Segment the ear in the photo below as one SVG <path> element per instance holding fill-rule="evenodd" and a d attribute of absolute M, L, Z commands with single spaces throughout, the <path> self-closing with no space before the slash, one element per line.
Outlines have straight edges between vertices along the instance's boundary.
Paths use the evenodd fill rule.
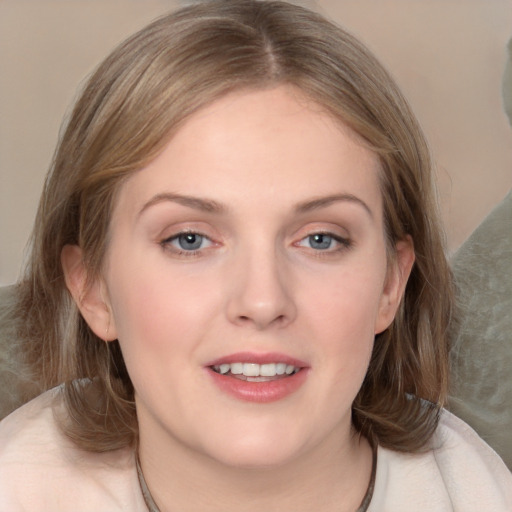
<path fill-rule="evenodd" d="M 65 245 L 61 252 L 61 262 L 63 269 L 66 285 L 79 309 L 83 317 L 91 329 L 99 338 L 105 341 L 111 341 L 117 339 L 117 334 L 111 309 L 110 304 L 103 279 L 99 277 L 91 281 L 88 281 L 87 271 L 84 263 L 82 249 L 76 245 Z"/>
<path fill-rule="evenodd" d="M 411 237 L 407 236 L 404 240 L 397 242 L 393 259 L 389 262 L 387 272 L 386 279 L 379 306 L 375 327 L 375 334 L 379 334 L 385 330 L 390 326 L 394 319 L 402 298 L 415 260 L 414 245 Z"/>

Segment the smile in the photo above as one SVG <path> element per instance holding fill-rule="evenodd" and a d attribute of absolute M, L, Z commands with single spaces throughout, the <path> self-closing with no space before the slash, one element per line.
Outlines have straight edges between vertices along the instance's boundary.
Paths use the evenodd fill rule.
<path fill-rule="evenodd" d="M 222 357 L 214 361 L 210 361 L 205 367 L 211 381 L 218 390 L 237 400 L 245 402 L 267 403 L 282 400 L 296 393 L 306 383 L 310 368 L 306 362 L 282 354 L 274 353 L 259 354 L 250 352 L 244 352 Z"/>
<path fill-rule="evenodd" d="M 265 382 L 271 380 L 282 378 L 292 375 L 298 372 L 300 368 L 293 365 L 281 362 L 277 363 L 270 363 L 262 364 L 243 362 L 237 362 L 233 363 L 226 363 L 212 366 L 213 371 L 222 375 L 231 376 L 238 379 L 253 382 Z"/>

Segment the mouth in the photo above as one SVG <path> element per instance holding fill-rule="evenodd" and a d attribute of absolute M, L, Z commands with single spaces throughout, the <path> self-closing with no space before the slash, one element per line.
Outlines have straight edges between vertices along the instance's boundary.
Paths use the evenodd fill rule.
<path fill-rule="evenodd" d="M 209 366 L 213 371 L 221 375 L 228 377 L 232 377 L 243 381 L 252 382 L 267 382 L 285 378 L 295 374 L 302 369 L 294 365 L 283 362 L 274 362 L 262 364 L 246 362 L 235 362 L 233 363 L 225 363 Z"/>
<path fill-rule="evenodd" d="M 307 379 L 309 367 L 306 363 L 282 354 L 256 354 L 247 352 L 235 354 L 210 362 L 206 367 L 213 383 L 223 392 L 238 400 L 263 403 L 274 402 L 285 398 L 293 394 L 300 389 Z"/>

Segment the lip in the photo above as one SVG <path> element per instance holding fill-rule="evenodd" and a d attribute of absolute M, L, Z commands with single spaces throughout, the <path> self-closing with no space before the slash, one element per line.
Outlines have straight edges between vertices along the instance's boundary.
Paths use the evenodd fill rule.
<path fill-rule="evenodd" d="M 284 399 L 294 393 L 305 383 L 310 368 L 304 361 L 279 353 L 267 353 L 261 354 L 249 352 L 241 352 L 216 359 L 205 365 L 205 369 L 215 386 L 228 395 L 238 400 L 259 403 L 269 403 Z M 215 365 L 236 363 L 241 362 L 260 364 L 266 364 L 274 362 L 279 362 L 294 366 L 301 369 L 296 373 L 280 379 L 262 382 L 253 382 L 241 380 L 230 376 L 217 373 L 211 367 Z"/>
<path fill-rule="evenodd" d="M 221 357 L 205 364 L 206 367 L 223 364 L 230 364 L 240 362 L 244 362 L 258 364 L 266 364 L 279 362 L 294 366 L 303 369 L 308 367 L 307 363 L 301 360 L 289 356 L 285 354 L 275 352 L 271 353 L 240 352 Z"/>

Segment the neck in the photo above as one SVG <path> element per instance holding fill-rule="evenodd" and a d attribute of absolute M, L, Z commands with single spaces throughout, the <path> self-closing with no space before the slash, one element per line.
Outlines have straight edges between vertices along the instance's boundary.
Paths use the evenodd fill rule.
<path fill-rule="evenodd" d="M 367 490 L 372 468 L 372 454 L 368 441 L 355 434 L 351 434 L 345 443 L 339 442 L 339 432 L 333 432 L 334 443 L 326 442 L 312 450 L 277 467 L 240 468 L 225 465 L 176 442 L 169 451 L 154 443 L 145 443 L 142 434 L 139 452 L 141 467 L 151 495 L 161 512 L 218 511 L 221 505 L 224 511 L 250 512 L 292 510 L 296 512 L 309 512 L 318 508 L 325 512 L 354 512 L 360 504 Z"/>

